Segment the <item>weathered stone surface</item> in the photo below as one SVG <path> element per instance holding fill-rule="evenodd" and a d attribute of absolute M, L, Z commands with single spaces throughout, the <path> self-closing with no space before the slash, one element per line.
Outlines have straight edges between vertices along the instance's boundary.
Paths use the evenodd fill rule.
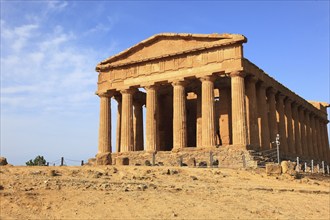
<path fill-rule="evenodd" d="M 306 160 L 325 161 L 330 162 L 329 141 L 327 131 L 327 114 L 326 107 L 330 104 L 319 102 L 308 102 L 297 95 L 269 76 L 243 56 L 243 45 L 247 40 L 243 35 L 231 34 L 216 34 L 206 35 L 165 33 L 156 35 L 124 51 L 97 64 L 98 80 L 97 94 L 100 98 L 100 120 L 98 154 L 111 152 L 111 100 L 112 96 L 118 101 L 116 142 L 118 157 L 128 157 L 131 164 L 149 165 L 152 157 L 150 153 L 156 153 L 157 161 L 161 160 L 164 165 L 179 166 L 185 165 L 194 166 L 190 158 L 195 158 L 195 163 L 207 162 L 209 166 L 214 166 L 204 150 L 217 151 L 217 158 L 221 167 L 255 167 L 256 163 L 246 151 L 250 149 L 257 151 L 266 151 L 273 156 L 277 134 L 280 134 L 280 151 L 282 158 L 294 160 L 297 156 Z M 145 136 L 143 132 L 143 117 L 142 106 L 146 106 Z M 108 160 L 97 158 L 96 164 L 111 164 Z M 284 167 L 285 173 L 295 174 L 289 166 Z M 183 157 L 183 163 L 179 163 L 176 158 Z M 242 155 L 247 161 L 242 162 Z M 122 160 L 117 164 L 123 164 Z"/>
<path fill-rule="evenodd" d="M 188 167 L 195 167 L 196 165 L 196 163 L 195 158 L 189 158 L 186 163 Z"/>
<path fill-rule="evenodd" d="M 129 158 L 127 157 L 118 157 L 120 158 L 116 158 L 116 165 L 129 165 Z"/>
<path fill-rule="evenodd" d="M 271 163 L 267 163 L 269 164 L 266 164 L 266 174 L 269 175 L 280 175 L 282 171 L 281 169 L 281 165 Z"/>
<path fill-rule="evenodd" d="M 292 175 L 295 174 L 296 170 L 295 172 L 296 162 L 286 161 L 282 161 L 281 164 L 282 173 L 286 174 L 285 173 Z"/>
<path fill-rule="evenodd" d="M 112 163 L 111 157 L 111 153 L 99 153 L 98 155 L 97 153 L 96 160 L 96 165 L 111 165 Z"/>
<path fill-rule="evenodd" d="M 7 165 L 8 163 L 6 158 L 4 157 L 0 157 L 0 166 Z"/>

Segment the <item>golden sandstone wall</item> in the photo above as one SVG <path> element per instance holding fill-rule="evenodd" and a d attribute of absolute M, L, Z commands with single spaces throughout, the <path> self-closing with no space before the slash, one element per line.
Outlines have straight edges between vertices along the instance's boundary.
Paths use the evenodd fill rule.
<path fill-rule="evenodd" d="M 100 98 L 100 117 L 98 159 L 100 164 L 111 164 L 111 127 L 116 128 L 116 152 L 112 156 L 116 158 L 127 155 L 132 159 L 138 155 L 150 158 L 150 154 L 167 155 L 168 158 L 184 154 L 189 157 L 200 155 L 212 151 L 220 158 L 232 154 L 221 162 L 236 164 L 241 162 L 235 159 L 237 155 L 246 155 L 247 150 L 262 151 L 273 148 L 276 135 L 280 135 L 281 158 L 292 158 L 298 156 L 304 160 L 330 161 L 329 140 L 326 126 L 328 122 L 326 108 L 330 104 L 319 102 L 308 102 L 272 78 L 243 56 L 243 44 L 248 41 L 243 35 L 231 34 L 178 34 L 166 33 L 153 36 L 126 50 L 99 63 L 96 68 L 99 74 L 97 94 Z M 112 97 L 118 102 L 117 125 L 111 126 L 110 103 Z M 143 118 L 142 109 L 146 107 L 146 119 Z M 159 153 L 170 150 L 170 153 Z M 142 127 L 145 120 L 145 129 Z"/>

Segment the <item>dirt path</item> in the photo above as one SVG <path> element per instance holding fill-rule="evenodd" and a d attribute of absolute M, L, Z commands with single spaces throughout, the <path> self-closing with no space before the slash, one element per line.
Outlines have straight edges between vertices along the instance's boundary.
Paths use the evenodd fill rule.
<path fill-rule="evenodd" d="M 0 219 L 143 219 L 254 219 L 258 218 L 273 219 L 330 219 L 330 178 L 321 176 L 305 177 L 298 179 L 288 176 L 271 177 L 266 176 L 263 170 L 204 169 L 198 168 L 148 167 L 113 166 L 103 167 L 11 167 L 5 166 L 0 168 Z"/>

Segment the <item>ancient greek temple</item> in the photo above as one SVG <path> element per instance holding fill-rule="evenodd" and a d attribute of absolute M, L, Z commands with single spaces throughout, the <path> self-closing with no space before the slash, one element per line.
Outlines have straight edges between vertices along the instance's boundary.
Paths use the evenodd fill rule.
<path fill-rule="evenodd" d="M 211 152 L 224 163 L 231 164 L 239 163 L 242 155 L 249 155 L 249 151 L 267 151 L 276 147 L 274 142 L 278 133 L 280 138 L 280 153 L 282 158 L 294 158 L 298 156 L 303 160 L 310 160 L 330 162 L 330 154 L 327 127 L 327 111 L 328 103 L 305 100 L 267 74 L 243 56 L 243 43 L 248 42 L 245 36 L 237 34 L 186 34 L 164 33 L 155 35 L 122 52 L 99 63 L 96 68 L 98 75 L 98 86 L 96 94 L 100 97 L 100 118 L 97 160 L 99 164 L 113 164 L 125 158 L 127 164 L 142 163 L 145 159 L 157 154 L 157 159 L 163 163 L 173 164 L 178 156 L 187 159 L 201 160 Z M 111 97 L 118 102 L 116 125 L 111 125 Z M 116 152 L 112 152 L 112 138 L 115 138 Z M 111 137 L 111 129 L 116 129 L 116 137 Z"/>

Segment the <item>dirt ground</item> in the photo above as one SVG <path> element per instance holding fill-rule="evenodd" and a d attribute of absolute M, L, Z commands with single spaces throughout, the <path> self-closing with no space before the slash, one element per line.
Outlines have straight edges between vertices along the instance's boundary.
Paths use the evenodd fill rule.
<path fill-rule="evenodd" d="M 298 179 L 290 175 L 272 176 L 266 176 L 264 169 L 240 169 L 210 168 L 119 166 L 79 167 L 19 167 L 1 166 L 0 171 L 0 219 L 254 219 L 258 218 L 269 219 L 330 219 L 330 177 L 321 175 L 303 176 Z"/>

